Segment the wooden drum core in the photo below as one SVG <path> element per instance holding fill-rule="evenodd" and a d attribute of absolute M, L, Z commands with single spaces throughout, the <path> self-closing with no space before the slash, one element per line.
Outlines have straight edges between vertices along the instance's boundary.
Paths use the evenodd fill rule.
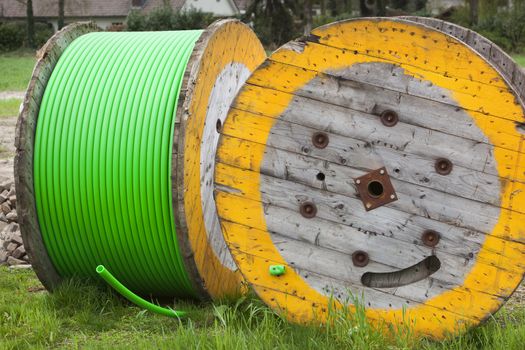
<path fill-rule="evenodd" d="M 525 120 L 523 104 L 513 82 L 467 44 L 450 35 L 418 23 L 400 19 L 361 19 L 335 23 L 316 29 L 304 40 L 291 42 L 279 49 L 248 79 L 235 100 L 222 127 L 215 170 L 216 204 L 225 239 L 244 277 L 267 304 L 299 323 L 326 318 L 332 297 L 338 306 L 352 307 L 357 297 L 371 320 L 397 324 L 410 322 L 417 333 L 437 338 L 479 324 L 499 308 L 521 282 L 525 266 L 525 163 L 522 124 Z M 284 273 L 271 273 L 276 265 L 284 267 Z"/>

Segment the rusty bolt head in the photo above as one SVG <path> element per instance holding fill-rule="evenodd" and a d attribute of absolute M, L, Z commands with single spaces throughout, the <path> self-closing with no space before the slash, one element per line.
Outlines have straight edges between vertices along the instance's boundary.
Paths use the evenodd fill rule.
<path fill-rule="evenodd" d="M 329 142 L 329 135 L 323 132 L 315 132 L 312 137 L 312 141 L 313 145 L 317 148 L 322 149 L 326 148 Z"/>
<path fill-rule="evenodd" d="M 443 175 L 447 175 L 451 173 L 453 166 L 452 162 L 449 160 L 445 158 L 441 158 L 435 161 L 435 169 L 438 174 Z"/>
<path fill-rule="evenodd" d="M 398 123 L 399 119 L 398 115 L 395 111 L 389 110 L 385 110 L 385 111 L 381 113 L 380 119 L 383 124 L 384 125 L 388 127 L 392 127 L 396 125 Z"/>
<path fill-rule="evenodd" d="M 308 218 L 312 218 L 316 216 L 317 210 L 317 209 L 314 203 L 310 202 L 305 202 L 301 204 L 300 208 L 300 212 L 303 217 Z"/>
<path fill-rule="evenodd" d="M 352 255 L 352 261 L 354 265 L 354 266 L 361 267 L 368 265 L 369 261 L 369 257 L 367 253 L 363 251 L 357 250 L 359 251 L 355 251 Z"/>
<path fill-rule="evenodd" d="M 440 237 L 439 233 L 433 230 L 426 230 L 422 235 L 422 240 L 425 245 L 429 247 L 434 247 L 439 243 Z"/>

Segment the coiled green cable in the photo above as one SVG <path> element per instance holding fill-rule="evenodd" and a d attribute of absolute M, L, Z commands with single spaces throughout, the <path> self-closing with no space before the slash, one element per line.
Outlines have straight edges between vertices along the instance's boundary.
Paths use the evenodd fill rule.
<path fill-rule="evenodd" d="M 95 267 L 103 263 L 130 289 L 143 295 L 170 296 L 194 296 L 195 292 L 185 269 L 176 237 L 171 194 L 171 157 L 176 108 L 185 70 L 193 48 L 202 31 L 195 31 L 124 33 L 97 32 L 84 35 L 73 41 L 60 58 L 48 82 L 40 108 L 36 129 L 34 155 L 34 177 L 36 208 L 44 243 L 57 272 L 63 277 L 78 276 L 96 276 Z"/>

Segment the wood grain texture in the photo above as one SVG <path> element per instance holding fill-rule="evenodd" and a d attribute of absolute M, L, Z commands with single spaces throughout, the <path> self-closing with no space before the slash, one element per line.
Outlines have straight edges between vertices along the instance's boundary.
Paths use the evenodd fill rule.
<path fill-rule="evenodd" d="M 451 35 L 414 22 L 397 19 L 360 19 L 331 24 L 314 30 L 306 39 L 290 43 L 278 50 L 255 71 L 237 96 L 222 131 L 215 172 L 216 200 L 225 238 L 242 273 L 262 299 L 275 309 L 284 310 L 290 319 L 302 322 L 325 317 L 332 294 L 344 305 L 356 293 L 364 298 L 367 315 L 373 320 L 385 320 L 394 324 L 406 317 L 415 322 L 416 332 L 440 338 L 447 334 L 479 323 L 499 308 L 519 284 L 525 271 L 524 198 L 523 136 L 516 127 L 524 121 L 524 108 L 516 87 L 493 64 L 498 61 L 503 68 L 504 57 L 493 54 L 490 62 L 462 41 L 464 33 L 458 31 Z M 399 200 L 367 212 L 354 186 L 354 179 L 382 167 L 386 167 Z M 395 272 L 415 265 L 431 256 L 439 258 L 440 268 L 429 277 L 393 288 L 368 288 L 360 281 L 365 272 L 384 273 Z M 433 165 L 438 158 L 448 158 L 454 166 L 449 176 L 438 175 Z M 378 118 L 387 109 L 397 112 L 400 120 L 394 127 L 385 127 Z M 305 219 L 299 212 L 300 204 L 315 203 L 318 210 L 314 219 Z M 426 246 L 421 235 L 429 229 L 439 232 L 440 240 L 435 247 Z M 352 254 L 357 251 L 367 251 L 370 260 L 366 267 L 353 266 Z M 288 267 L 286 274 L 277 278 L 267 273 L 269 264 L 282 264 Z M 330 141 L 324 149 L 312 145 L 312 136 L 323 131 Z M 486 42 L 480 39 L 475 42 L 481 52 Z"/>
<path fill-rule="evenodd" d="M 211 180 L 213 176 L 215 145 L 210 143 L 219 141 L 212 137 L 219 114 L 208 113 L 208 111 L 218 109 L 227 109 L 235 93 L 221 93 L 221 84 L 236 89 L 247 78 L 247 74 L 227 74 L 234 62 L 243 66 L 241 71 L 251 72 L 263 61 L 266 55 L 262 46 L 250 28 L 237 20 L 218 20 L 208 27 L 196 44 L 187 67 L 177 111 L 172 158 L 172 193 L 179 245 L 183 252 L 185 263 L 197 290 L 202 298 L 222 298 L 240 293 L 242 277 L 230 259 L 229 251 L 222 239 L 222 234 L 215 218 L 215 212 L 212 194 Z M 229 78 L 229 82 L 222 82 L 221 79 Z M 208 162 L 203 168 L 201 161 Z"/>
<path fill-rule="evenodd" d="M 35 132 L 40 106 L 46 86 L 53 70 L 65 49 L 78 37 L 87 33 L 101 30 L 92 22 L 82 22 L 69 25 L 56 33 L 49 40 L 37 53 L 37 61 L 23 101 L 22 109 L 18 117 L 15 142 L 16 150 L 14 171 L 17 196 L 17 214 L 25 248 L 38 278 L 48 290 L 53 290 L 60 285 L 61 279 L 51 261 L 44 244 L 37 215 L 34 193 L 34 171 L 33 160 Z"/>

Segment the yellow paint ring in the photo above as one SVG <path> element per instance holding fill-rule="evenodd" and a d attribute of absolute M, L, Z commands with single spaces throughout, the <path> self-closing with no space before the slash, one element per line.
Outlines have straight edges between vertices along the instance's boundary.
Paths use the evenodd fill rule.
<path fill-rule="evenodd" d="M 210 122 L 215 125 L 216 121 L 207 121 L 208 109 L 217 107 L 210 104 L 210 97 L 217 79 L 228 65 L 239 64 L 251 72 L 266 58 L 265 51 L 256 36 L 249 27 L 237 20 L 222 20 L 213 24 L 204 32 L 196 46 L 188 64 L 187 75 L 185 83 L 186 97 L 179 105 L 177 115 L 182 116 L 181 125 L 173 151 L 174 179 L 175 210 L 178 211 L 177 234 L 184 252 L 186 263 L 194 279 L 199 281 L 201 294 L 215 299 L 237 294 L 240 292 L 242 278 L 238 270 L 229 268 L 223 265 L 213 248 L 204 221 L 200 161 L 201 163 L 201 145 L 205 124 Z"/>
<path fill-rule="evenodd" d="M 486 61 L 463 43 L 445 34 L 420 25 L 401 20 L 362 19 L 336 23 L 314 30 L 309 43 L 293 42 L 274 53 L 252 76 L 241 90 L 229 113 L 224 129 L 225 134 L 238 129 L 241 120 L 251 117 L 258 122 L 253 124 L 253 132 L 260 145 L 247 148 L 236 138 L 223 136 L 220 141 L 215 179 L 217 187 L 216 201 L 226 241 L 242 273 L 263 301 L 276 310 L 282 310 L 288 318 L 300 322 L 309 322 L 326 318 L 330 300 L 313 289 L 290 266 L 284 275 L 277 278 L 267 273 L 269 264 L 288 264 L 273 244 L 266 225 L 259 187 L 260 181 L 260 168 L 264 157 L 265 147 L 271 128 L 290 103 L 293 95 L 274 90 L 262 92 L 255 86 L 278 86 L 279 90 L 292 93 L 313 79 L 320 72 L 335 71 L 357 63 L 376 62 L 395 63 L 403 68 L 407 74 L 425 80 L 450 91 L 455 100 L 465 109 L 495 148 L 494 157 L 497 162 L 499 176 L 507 179 L 501 186 L 501 208 L 525 209 L 524 185 L 523 136 L 517 131 L 515 122 L 524 122 L 523 106 L 501 75 Z M 463 285 L 446 291 L 424 303 L 406 310 L 366 309 L 369 319 L 395 324 L 412 322 L 416 333 L 439 338 L 477 324 L 499 309 L 519 284 L 525 271 L 520 261 L 525 253 L 525 217 L 517 211 L 503 210 L 492 232 L 488 233 L 478 255 L 486 261 L 504 261 L 508 268 L 503 270 L 476 263 L 466 277 Z M 249 223 L 249 227 L 231 222 L 240 212 Z M 464 93 L 466 89 L 474 89 L 480 86 L 478 99 Z M 256 98 L 259 93 L 271 93 L 272 104 L 268 105 L 265 98 Z M 286 64 L 304 69 L 301 75 L 285 68 Z M 232 167 L 220 162 L 227 158 L 236 165 Z M 487 114 L 502 116 L 488 121 Z M 269 118 L 256 118 L 257 111 Z M 340 54 L 334 56 L 335 48 Z M 430 62 L 433 68 L 426 66 Z"/>

